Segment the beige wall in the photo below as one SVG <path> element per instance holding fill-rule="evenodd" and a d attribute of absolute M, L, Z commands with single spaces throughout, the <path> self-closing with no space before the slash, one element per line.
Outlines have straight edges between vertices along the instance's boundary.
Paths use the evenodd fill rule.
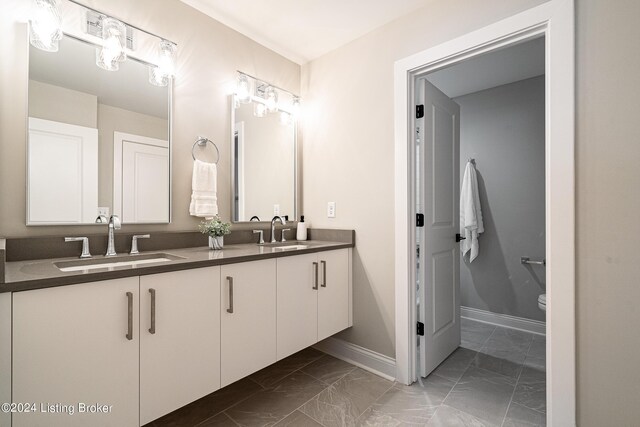
<path fill-rule="evenodd" d="M 242 70 L 297 94 L 300 84 L 300 67 L 296 64 L 176 0 L 86 0 L 86 4 L 111 14 L 132 24 L 172 40 L 178 44 L 178 64 L 173 96 L 173 217 L 173 223 L 169 225 L 143 226 L 124 226 L 123 230 L 138 231 L 167 230 L 195 230 L 199 220 L 188 216 L 192 167 L 191 146 L 198 135 L 204 135 L 217 142 L 221 153 L 218 181 L 218 194 L 219 208 L 223 218 L 230 218 L 230 125 L 228 96 L 238 70 Z M 27 25 L 17 21 L 24 2 L 20 0 L 3 0 L 0 18 L 0 55 L 2 61 L 0 75 L 0 236 L 48 235 L 94 233 L 102 229 L 95 226 L 69 227 L 25 227 L 25 154 L 28 72 Z"/>
<path fill-rule="evenodd" d="M 127 133 L 164 140 L 168 139 L 168 124 L 166 119 L 156 117 L 98 103 L 99 156 L 99 183 L 98 202 L 100 207 L 110 207 L 110 213 L 113 213 L 113 144 L 115 131 Z"/>
<path fill-rule="evenodd" d="M 503 1 L 499 0 L 448 1 L 436 0 L 427 7 L 395 21 L 353 42 L 303 66 L 302 97 L 304 101 L 304 151 L 303 156 L 304 216 L 315 227 L 352 228 L 356 230 L 357 241 L 354 253 L 354 327 L 340 335 L 346 340 L 391 357 L 395 357 L 393 229 L 394 225 L 393 106 L 393 66 L 395 61 L 543 2 L 538 0 Z M 335 201 L 337 216 L 333 220 L 326 217 L 327 201 Z"/>
<path fill-rule="evenodd" d="M 97 96 L 33 80 L 29 80 L 28 85 L 28 115 L 32 117 L 64 123 L 93 128 L 97 128 Z"/>
<path fill-rule="evenodd" d="M 638 115 L 640 108 L 640 56 L 638 52 L 640 4 L 637 0 L 619 0 L 612 2 L 597 0 L 576 0 L 577 52 L 576 72 L 577 92 L 576 104 L 577 216 L 577 252 L 576 256 L 577 278 L 577 349 L 578 425 L 583 427 L 618 426 L 637 426 L 640 422 L 640 332 L 640 252 L 638 248 L 640 196 L 640 122 Z"/>

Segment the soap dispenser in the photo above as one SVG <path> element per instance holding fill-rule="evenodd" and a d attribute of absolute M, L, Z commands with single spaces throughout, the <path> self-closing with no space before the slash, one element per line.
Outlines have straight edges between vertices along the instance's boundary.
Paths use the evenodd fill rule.
<path fill-rule="evenodd" d="M 296 239 L 299 241 L 303 241 L 307 240 L 307 225 L 304 221 L 304 216 L 301 216 L 301 218 L 297 226 Z"/>

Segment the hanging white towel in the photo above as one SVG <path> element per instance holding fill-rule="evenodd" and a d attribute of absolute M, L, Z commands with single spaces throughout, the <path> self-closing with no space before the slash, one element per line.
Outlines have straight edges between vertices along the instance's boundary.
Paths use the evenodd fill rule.
<path fill-rule="evenodd" d="M 193 165 L 192 186 L 192 192 L 189 210 L 190 215 L 210 219 L 218 214 L 217 197 L 217 168 L 216 164 L 203 162 L 199 160 L 195 160 Z"/>
<path fill-rule="evenodd" d="M 469 258 L 470 263 L 478 256 L 479 250 L 478 235 L 484 232 L 483 222 L 478 189 L 476 170 L 472 162 L 470 160 L 466 166 L 461 189 L 460 198 L 460 234 L 467 239 L 461 241 L 461 251 L 463 256 L 470 251 Z"/>

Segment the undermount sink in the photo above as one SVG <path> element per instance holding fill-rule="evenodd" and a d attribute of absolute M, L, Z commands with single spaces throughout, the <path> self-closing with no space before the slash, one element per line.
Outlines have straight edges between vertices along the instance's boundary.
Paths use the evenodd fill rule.
<path fill-rule="evenodd" d="M 304 249 L 308 248 L 308 245 L 292 244 L 288 244 L 290 245 L 283 245 L 272 247 L 272 249 L 276 251 L 297 250 Z"/>
<path fill-rule="evenodd" d="M 144 265 L 168 262 L 185 258 L 167 253 L 149 253 L 151 254 L 133 255 L 127 255 L 112 257 L 104 257 L 92 259 L 77 260 L 57 262 L 53 264 L 61 271 L 66 272 L 81 271 L 99 269 L 130 268 L 136 268 Z"/>

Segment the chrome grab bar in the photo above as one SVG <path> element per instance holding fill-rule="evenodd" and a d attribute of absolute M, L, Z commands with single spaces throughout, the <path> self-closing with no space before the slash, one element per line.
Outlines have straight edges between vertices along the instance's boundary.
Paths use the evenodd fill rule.
<path fill-rule="evenodd" d="M 524 256 L 520 258 L 520 260 L 521 264 L 540 265 L 545 265 L 546 267 L 546 259 L 542 259 L 541 261 L 533 261 L 528 257 L 524 257 Z"/>

